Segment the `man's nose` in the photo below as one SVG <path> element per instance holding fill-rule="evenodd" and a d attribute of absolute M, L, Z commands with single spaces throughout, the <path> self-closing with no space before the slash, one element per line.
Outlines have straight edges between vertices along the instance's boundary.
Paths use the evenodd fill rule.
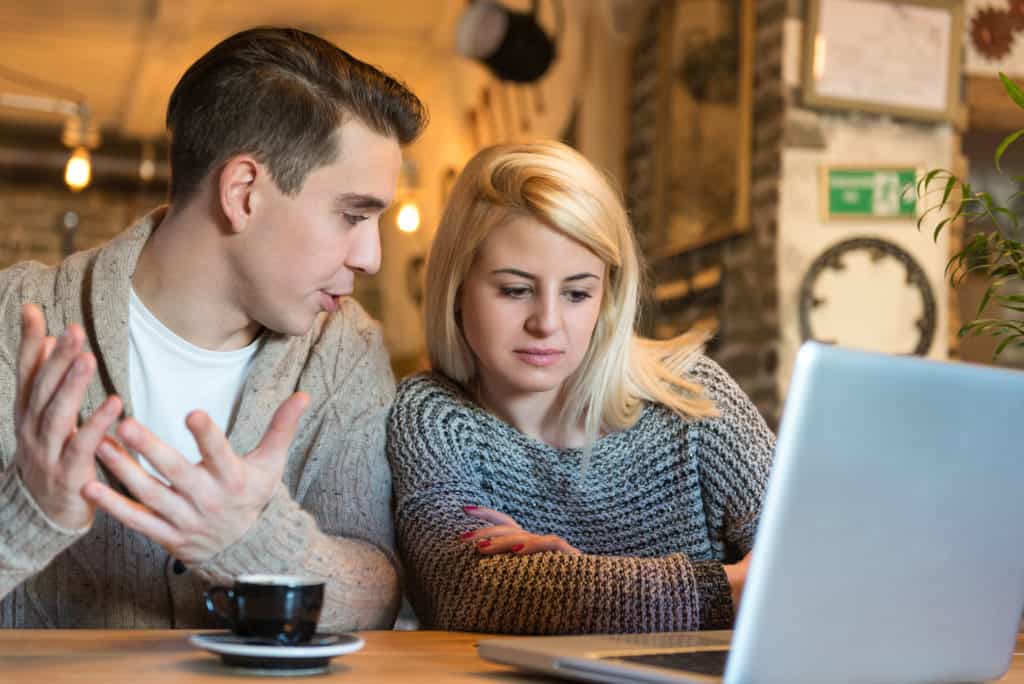
<path fill-rule="evenodd" d="M 363 222 L 357 229 L 354 241 L 344 264 L 351 270 L 371 275 L 375 274 L 379 271 L 381 263 L 381 246 L 378 219 L 374 218 Z"/>

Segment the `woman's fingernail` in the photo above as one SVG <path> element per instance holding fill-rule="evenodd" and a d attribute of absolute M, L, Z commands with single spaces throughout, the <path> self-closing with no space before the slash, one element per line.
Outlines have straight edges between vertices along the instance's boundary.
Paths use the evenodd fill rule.
<path fill-rule="evenodd" d="M 475 531 L 470 531 L 460 535 L 460 538 L 466 540 L 464 539 L 469 539 L 473 537 L 475 535 Z"/>
<path fill-rule="evenodd" d="M 475 510 L 479 507 L 475 505 L 467 505 L 462 507 L 464 511 L 470 511 Z"/>
<path fill-rule="evenodd" d="M 525 548 L 525 544 L 518 544 L 512 547 L 511 547 L 510 551 L 514 553 L 519 551 Z"/>
<path fill-rule="evenodd" d="M 100 457 L 104 459 L 111 459 L 115 457 L 116 453 L 114 447 L 108 442 L 104 440 L 99 443 L 97 451 Z"/>
<path fill-rule="evenodd" d="M 482 548 L 490 546 L 492 542 L 489 540 L 483 540 L 477 544 L 477 548 Z"/>

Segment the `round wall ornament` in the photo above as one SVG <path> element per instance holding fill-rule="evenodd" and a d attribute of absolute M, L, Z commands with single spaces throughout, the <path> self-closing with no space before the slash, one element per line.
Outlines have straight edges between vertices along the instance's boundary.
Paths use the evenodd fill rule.
<path fill-rule="evenodd" d="M 857 237 L 833 245 L 815 259 L 804 276 L 799 291 L 799 326 L 802 339 L 873 349 L 880 351 L 926 355 L 931 347 L 936 331 L 936 300 L 926 273 L 908 252 L 893 243 L 879 238 Z"/>

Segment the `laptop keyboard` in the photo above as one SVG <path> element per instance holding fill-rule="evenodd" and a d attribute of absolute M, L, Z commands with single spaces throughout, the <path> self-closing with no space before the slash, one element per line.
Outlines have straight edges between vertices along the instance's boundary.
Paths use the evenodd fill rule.
<path fill-rule="evenodd" d="M 704 651 L 666 653 L 659 653 L 610 657 L 604 659 L 621 661 L 676 670 L 694 672 L 714 676 L 720 676 L 724 675 L 729 650 L 708 650 Z"/>

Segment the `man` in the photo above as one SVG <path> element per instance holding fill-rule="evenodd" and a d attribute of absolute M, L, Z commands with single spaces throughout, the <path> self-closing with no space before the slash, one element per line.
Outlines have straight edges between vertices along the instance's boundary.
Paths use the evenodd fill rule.
<path fill-rule="evenodd" d="M 296 29 L 252 29 L 225 39 L 189 68 L 171 95 L 166 119 L 171 136 L 171 201 L 98 250 L 75 254 L 53 269 L 26 262 L 0 272 L 0 597 L 0 627 L 209 627 L 202 591 L 244 573 L 297 573 L 327 579 L 322 630 L 390 627 L 400 603 L 389 510 L 390 480 L 384 453 L 384 421 L 394 388 L 379 329 L 351 298 L 355 272 L 374 274 L 380 264 L 379 216 L 392 202 L 401 160 L 400 145 L 412 141 L 426 124 L 424 106 L 403 85 L 318 37 Z"/>

